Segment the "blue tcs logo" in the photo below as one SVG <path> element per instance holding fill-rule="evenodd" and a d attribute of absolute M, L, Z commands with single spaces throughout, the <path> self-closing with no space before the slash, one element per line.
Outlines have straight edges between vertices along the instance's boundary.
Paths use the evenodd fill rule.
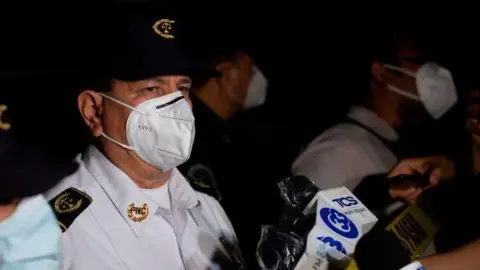
<path fill-rule="evenodd" d="M 354 197 L 350 196 L 346 197 L 344 197 L 333 199 L 332 201 L 338 204 L 341 208 L 353 206 L 358 204 L 358 202 Z"/>
<path fill-rule="evenodd" d="M 327 244 L 331 247 L 336 249 L 344 254 L 346 254 L 346 250 L 343 246 L 341 242 L 338 241 L 333 239 L 332 237 L 326 236 L 321 236 L 316 238 L 322 242 L 322 243 Z"/>
<path fill-rule="evenodd" d="M 353 239 L 359 236 L 359 232 L 355 225 L 347 216 L 340 212 L 332 208 L 321 208 L 320 211 L 320 216 L 324 223 L 332 230 L 336 233 L 343 237 Z"/>

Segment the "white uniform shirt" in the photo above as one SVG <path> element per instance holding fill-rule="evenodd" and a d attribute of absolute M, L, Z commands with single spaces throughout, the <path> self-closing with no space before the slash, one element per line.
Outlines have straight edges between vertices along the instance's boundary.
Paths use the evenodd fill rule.
<path fill-rule="evenodd" d="M 292 167 L 293 174 L 298 175 L 304 175 L 316 184 L 320 189 L 326 189 L 344 186 L 352 190 L 359 184 L 364 177 L 375 174 L 386 173 L 396 164 L 397 160 L 395 156 L 379 138 L 366 129 L 352 123 L 339 123 L 321 134 L 310 143 L 301 155 L 297 158 Z M 366 126 L 383 138 L 388 141 L 394 141 L 398 139 L 397 132 L 382 119 L 374 113 L 362 107 L 351 107 L 348 117 Z"/>
<path fill-rule="evenodd" d="M 121 170 L 113 164 L 96 148 L 90 147 L 84 157 L 77 172 L 66 178 L 57 186 L 47 193 L 49 200 L 72 186 L 92 197 L 91 203 L 74 221 L 62 235 L 63 256 L 62 269 L 100 270 L 107 269 L 115 270 L 128 269 L 154 270 L 163 269 L 205 269 L 210 266 L 213 253 L 219 251 L 222 256 L 226 254 L 225 249 L 218 239 L 223 236 L 231 243 L 236 243 L 236 237 L 230 222 L 222 208 L 216 200 L 205 194 L 194 191 L 182 175 L 175 169 L 167 187 L 154 190 L 142 190 Z M 146 219 L 140 222 L 134 222 L 128 215 L 128 206 L 133 203 L 137 206 L 148 205 L 149 213 Z"/>

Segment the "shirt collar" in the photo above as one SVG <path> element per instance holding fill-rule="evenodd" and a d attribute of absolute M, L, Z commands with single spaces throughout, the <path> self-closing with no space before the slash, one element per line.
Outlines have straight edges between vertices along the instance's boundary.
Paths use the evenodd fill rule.
<path fill-rule="evenodd" d="M 95 179 L 101 186 L 110 199 L 134 232 L 138 237 L 155 214 L 160 210 L 156 203 L 151 200 L 121 169 L 116 166 L 109 160 L 94 146 L 90 146 L 87 151 L 84 157 L 85 165 Z M 180 208 L 189 209 L 199 205 L 198 196 L 185 179 L 177 169 L 173 169 L 172 176 L 169 182 L 169 191 L 173 205 L 175 205 Z M 136 222 L 131 219 L 128 214 L 128 206 L 133 203 L 136 207 L 140 207 L 146 203 L 149 208 L 149 213 L 146 219 L 140 222 Z"/>
<path fill-rule="evenodd" d="M 398 133 L 383 119 L 373 112 L 363 107 L 353 106 L 348 113 L 348 117 L 353 119 L 370 128 L 385 139 L 389 141 L 398 141 L 399 137 Z"/>

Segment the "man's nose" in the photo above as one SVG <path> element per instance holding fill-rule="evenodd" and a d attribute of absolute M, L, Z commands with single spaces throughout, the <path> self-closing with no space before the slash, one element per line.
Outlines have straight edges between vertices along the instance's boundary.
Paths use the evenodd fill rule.
<path fill-rule="evenodd" d="M 166 84 L 165 87 L 166 94 L 170 94 L 174 92 L 178 91 L 178 80 L 179 76 L 167 76 L 166 80 Z"/>

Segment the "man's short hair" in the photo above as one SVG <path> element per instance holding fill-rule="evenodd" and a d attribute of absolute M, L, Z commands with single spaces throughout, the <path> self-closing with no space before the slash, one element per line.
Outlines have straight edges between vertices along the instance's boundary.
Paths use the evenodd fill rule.
<path fill-rule="evenodd" d="M 102 75 L 92 75 L 85 81 L 85 85 L 81 88 L 86 89 L 90 89 L 95 91 L 98 92 L 104 93 L 109 92 L 112 90 L 113 80 L 110 76 Z"/>
<path fill-rule="evenodd" d="M 398 51 L 400 47 L 405 41 L 411 44 L 421 51 L 423 50 L 424 41 L 421 37 L 419 33 L 414 30 L 410 29 L 399 28 L 395 28 L 385 32 L 377 33 L 371 38 L 370 47 L 369 51 L 371 63 L 375 62 L 386 63 L 394 65 L 400 64 L 400 60 L 402 60 L 398 58 Z"/>
<path fill-rule="evenodd" d="M 401 60 L 398 56 L 398 51 L 399 47 L 403 41 L 407 40 L 413 44 L 421 50 L 423 50 L 423 41 L 416 32 L 409 29 L 403 28 L 377 29 L 370 27 L 370 29 L 376 29 L 368 33 L 365 38 L 366 42 L 360 44 L 356 50 L 358 54 L 364 53 L 357 60 L 360 64 L 354 67 L 359 68 L 357 72 L 358 78 L 362 81 L 358 84 L 362 86 L 353 94 L 352 99 L 354 104 L 362 104 L 370 95 L 370 88 L 369 88 L 372 76 L 371 71 L 372 64 L 375 62 L 394 65 L 399 65 Z"/>
<path fill-rule="evenodd" d="M 185 36 L 188 40 L 185 44 L 189 44 L 187 48 L 193 57 L 204 63 L 215 66 L 226 61 L 232 61 L 241 53 L 246 53 L 252 55 L 251 48 L 248 46 L 252 39 L 248 32 L 248 27 L 239 24 L 244 20 L 236 20 L 232 17 L 229 17 L 225 14 L 215 14 L 207 18 L 203 17 L 200 21 L 192 17 L 189 21 L 188 29 L 189 33 Z"/>

